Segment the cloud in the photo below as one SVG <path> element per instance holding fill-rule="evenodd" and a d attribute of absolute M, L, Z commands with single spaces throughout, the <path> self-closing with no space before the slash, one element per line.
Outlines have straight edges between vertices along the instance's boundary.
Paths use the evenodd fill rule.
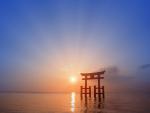
<path fill-rule="evenodd" d="M 146 69 L 150 68 L 150 64 L 143 64 L 145 65 L 141 65 L 140 68 L 141 69 Z"/>
<path fill-rule="evenodd" d="M 142 69 L 139 69 L 138 67 L 137 72 L 133 72 L 133 73 L 129 75 L 128 73 L 123 73 L 120 68 L 119 66 L 111 66 L 105 67 L 106 72 L 104 76 L 105 77 L 104 81 L 108 91 L 115 92 L 120 92 L 124 91 L 125 93 L 126 91 L 133 92 L 141 92 L 139 91 L 149 92 L 150 86 L 150 78 L 149 80 L 150 76 L 148 75 L 150 75 L 149 71 L 150 67 L 150 64 L 145 64 L 147 65 L 138 66 Z"/>

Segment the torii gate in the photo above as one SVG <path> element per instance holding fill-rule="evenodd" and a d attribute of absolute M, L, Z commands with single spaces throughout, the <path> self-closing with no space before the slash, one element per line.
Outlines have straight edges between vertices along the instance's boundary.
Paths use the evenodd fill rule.
<path fill-rule="evenodd" d="M 98 94 L 99 100 L 101 98 L 101 94 L 104 99 L 105 97 L 104 90 L 104 86 L 101 86 L 101 84 L 100 80 L 105 78 L 101 76 L 101 75 L 105 73 L 105 71 L 101 71 L 101 72 L 87 73 L 81 73 L 81 75 L 83 78 L 81 79 L 85 81 L 85 86 L 84 87 L 82 86 L 80 87 L 80 91 L 81 97 L 82 99 L 82 96 L 84 93 L 86 98 L 88 93 L 90 98 L 91 96 L 91 86 L 87 87 L 87 80 L 97 79 L 98 81 L 98 87 L 94 86 L 94 98 L 96 98 L 96 94 Z M 98 93 L 97 91 L 98 88 Z"/>

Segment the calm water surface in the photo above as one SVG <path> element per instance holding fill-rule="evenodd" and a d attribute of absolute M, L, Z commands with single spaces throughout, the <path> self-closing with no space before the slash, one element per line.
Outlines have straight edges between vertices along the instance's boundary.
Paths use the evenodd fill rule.
<path fill-rule="evenodd" d="M 142 94 L 130 93 L 126 94 L 122 93 L 114 93 L 108 94 L 106 95 L 106 99 L 104 101 L 98 102 L 99 101 L 93 99 L 89 99 L 85 100 L 86 99 L 81 100 L 79 94 L 73 93 L 67 94 L 69 93 L 61 93 L 41 94 L 6 94 L 2 93 L 4 94 L 0 94 L 0 113 L 150 113 L 150 95 L 148 94 Z"/>

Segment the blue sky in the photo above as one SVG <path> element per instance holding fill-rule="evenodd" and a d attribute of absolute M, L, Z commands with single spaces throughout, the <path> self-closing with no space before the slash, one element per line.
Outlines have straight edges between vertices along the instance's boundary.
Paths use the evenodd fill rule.
<path fill-rule="evenodd" d="M 146 0 L 73 0 L 23 0 L 0 0 L 0 16 L 1 14 L 0 23 L 0 74 L 1 78 L 0 83 L 0 89 L 3 90 L 18 89 L 18 90 L 23 88 L 27 90 L 48 90 L 47 87 L 52 86 L 49 90 L 54 89 L 55 83 L 51 82 L 57 79 L 63 80 L 72 74 L 76 74 L 82 71 L 96 71 L 102 68 L 112 66 L 118 67 L 122 74 L 133 73 L 141 66 L 150 63 L 150 13 L 150 2 Z M 44 83 L 44 86 L 40 85 Z"/>

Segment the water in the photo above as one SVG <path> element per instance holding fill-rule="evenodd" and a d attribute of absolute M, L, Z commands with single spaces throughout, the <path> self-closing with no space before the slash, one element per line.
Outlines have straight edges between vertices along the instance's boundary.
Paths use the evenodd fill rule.
<path fill-rule="evenodd" d="M 150 113 L 150 95 L 148 94 L 125 93 L 110 93 L 106 95 L 106 99 L 104 101 L 98 102 L 98 100 L 90 99 L 84 100 L 86 99 L 81 100 L 79 94 L 73 93 L 59 93 L 41 94 L 37 94 L 39 93 L 33 94 L 26 94 L 28 93 L 22 94 L 13 93 L 15 94 L 10 93 L 10 94 L 9 94 L 4 93 L 0 94 L 0 113 Z"/>

